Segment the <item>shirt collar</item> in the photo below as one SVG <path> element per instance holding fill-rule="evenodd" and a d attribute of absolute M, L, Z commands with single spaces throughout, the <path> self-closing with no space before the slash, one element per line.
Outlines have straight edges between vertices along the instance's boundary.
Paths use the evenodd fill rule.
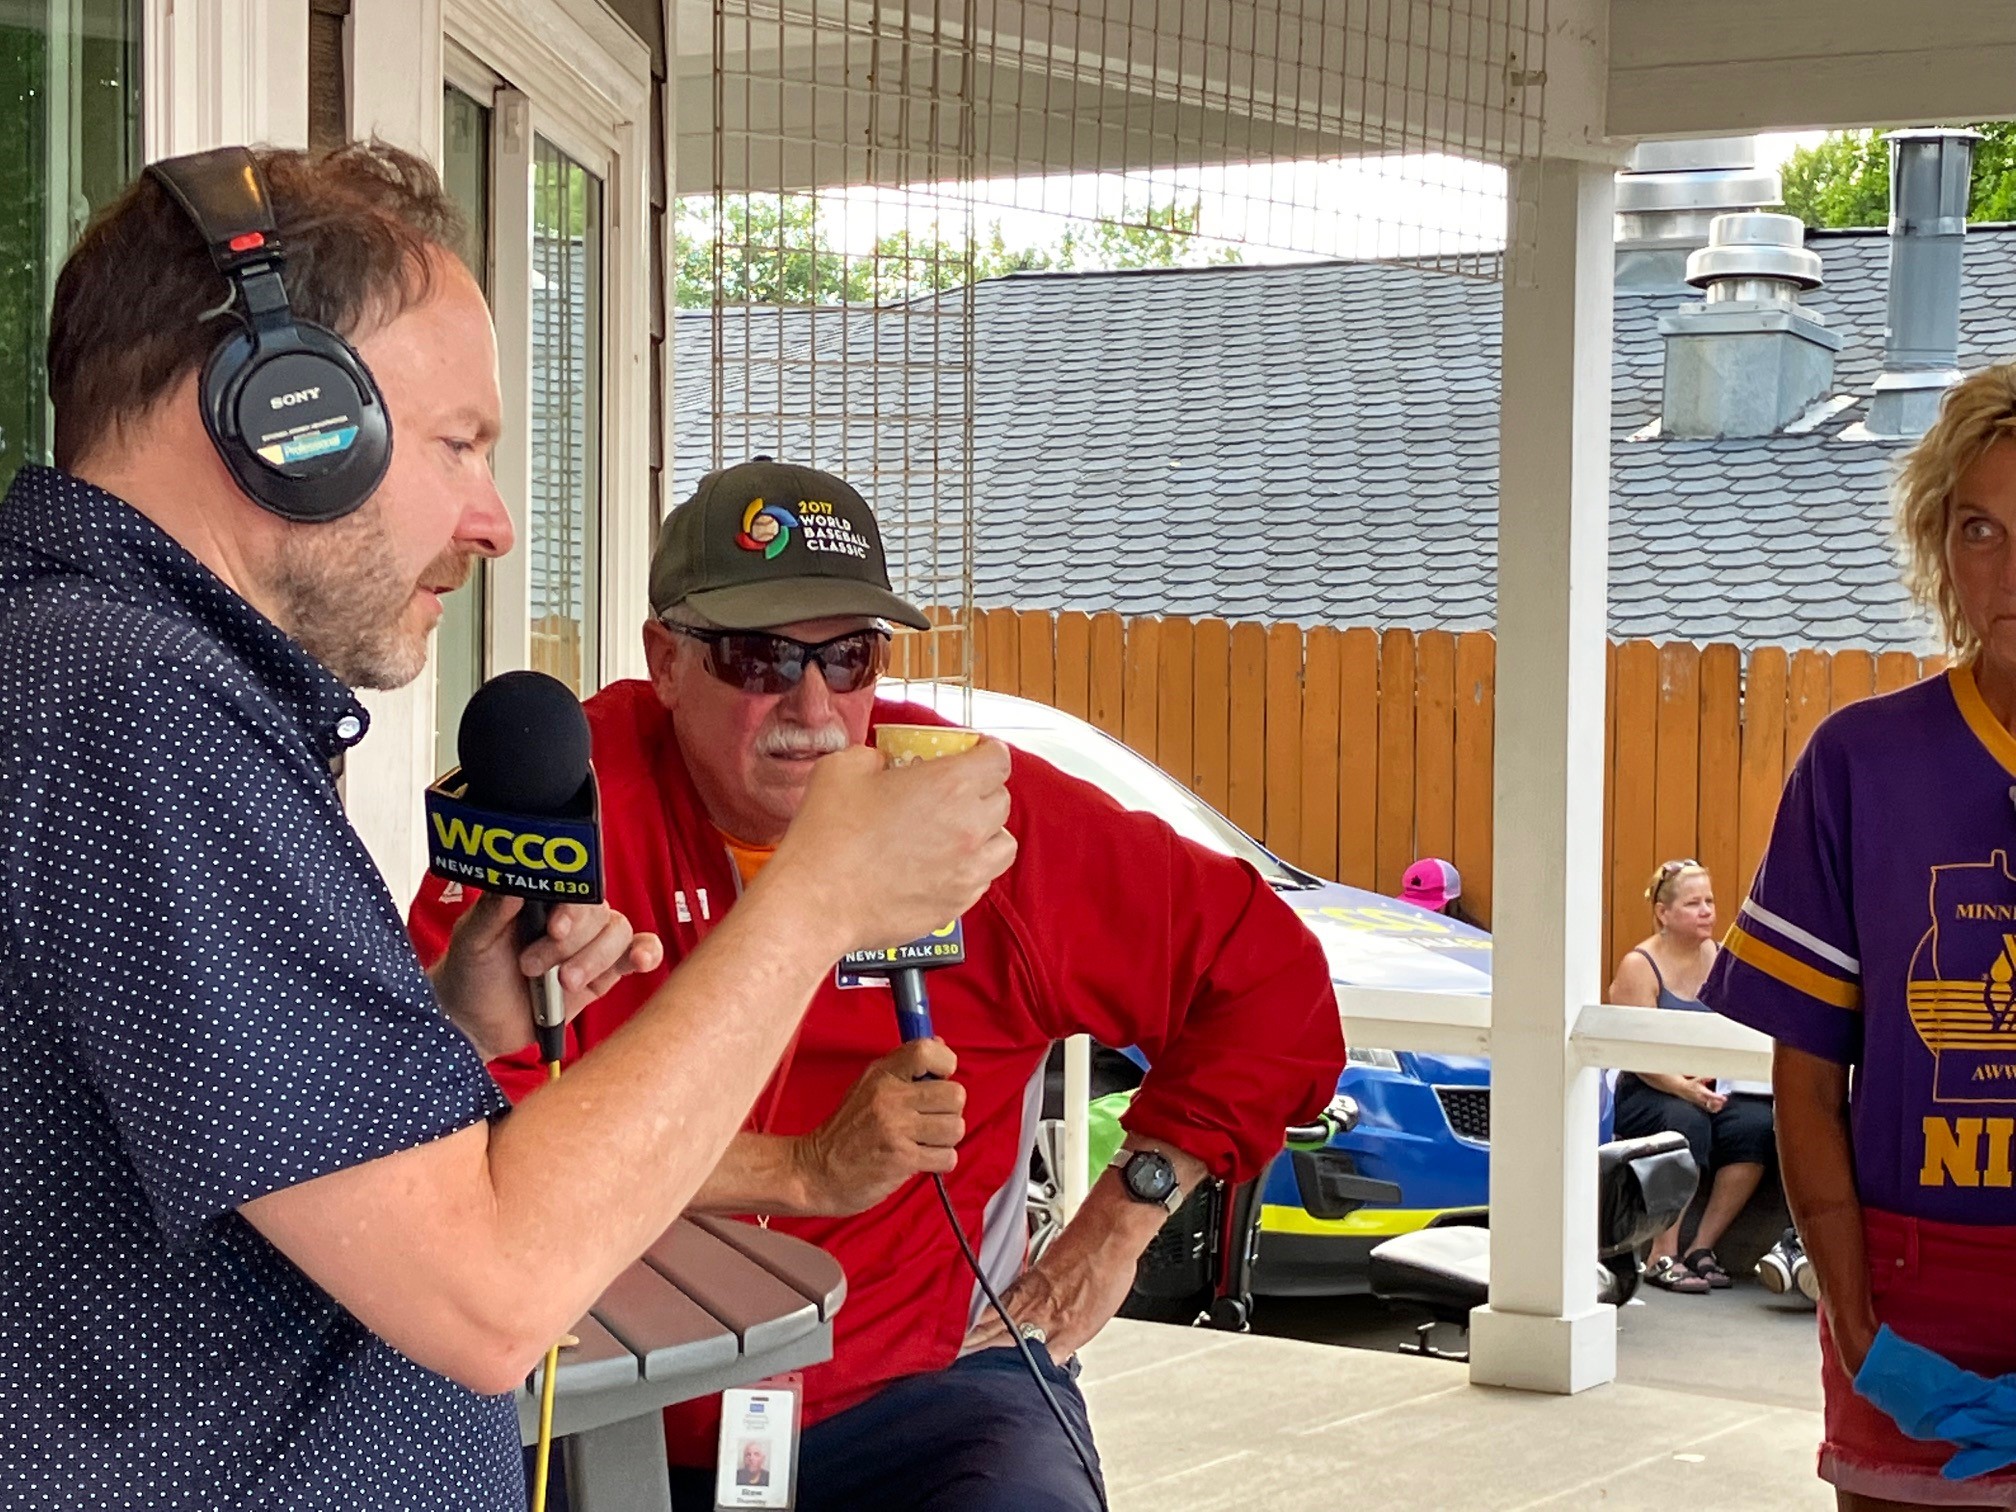
<path fill-rule="evenodd" d="M 361 740 L 369 725 L 369 714 L 345 684 L 153 522 L 124 500 L 56 468 L 24 466 L 0 503 L 0 540 L 57 566 L 85 576 L 122 601 L 173 614 L 196 625 L 226 649 L 299 725 L 325 759 L 332 759 Z"/>

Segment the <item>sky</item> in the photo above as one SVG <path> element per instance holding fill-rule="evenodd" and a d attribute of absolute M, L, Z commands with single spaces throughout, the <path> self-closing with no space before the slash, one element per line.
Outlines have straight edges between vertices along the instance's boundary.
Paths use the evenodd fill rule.
<path fill-rule="evenodd" d="M 1196 205 L 1200 237 L 1195 262 L 1227 244 L 1238 244 L 1243 262 L 1256 263 L 1335 258 L 1489 255 L 1503 243 L 1505 174 L 1497 167 L 1443 154 L 1386 158 L 1203 166 L 1152 172 L 1064 175 L 983 181 L 975 186 L 971 211 L 974 232 L 984 245 L 996 224 L 1007 248 L 1054 247 L 1068 226 L 1099 220 L 1136 220 L 1147 205 Z M 916 185 L 904 190 L 857 188 L 820 195 L 820 216 L 834 245 L 858 256 L 896 230 L 958 238 L 969 208 L 961 185 Z M 1757 138 L 1759 165 L 1778 166 L 1797 147 L 1819 141 L 1823 133 L 1766 134 Z"/>

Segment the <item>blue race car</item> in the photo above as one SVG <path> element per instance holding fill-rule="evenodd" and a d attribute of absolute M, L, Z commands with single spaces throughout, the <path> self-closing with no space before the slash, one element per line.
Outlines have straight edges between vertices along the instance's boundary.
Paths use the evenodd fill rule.
<path fill-rule="evenodd" d="M 1432 1224 L 1476 1220 L 1487 1204 L 1490 1109 L 1488 1060 L 1350 1045 L 1334 1108 L 1355 1107 L 1355 1126 L 1330 1132 L 1321 1150 L 1285 1150 L 1262 1179 L 1252 1291 L 1277 1294 L 1342 1294 L 1366 1290 L 1366 1258 L 1373 1243 Z M 1279 859 L 1151 762 L 1084 721 L 1041 704 L 1007 695 L 918 682 L 885 684 L 885 695 L 919 702 L 1043 758 L 1098 787 L 1125 807 L 1155 813 L 1185 837 L 1249 862 L 1306 921 L 1323 946 L 1336 985 L 1489 994 L 1491 937 L 1464 923 L 1395 899 L 1311 876 Z M 1032 1252 L 1039 1252 L 1060 1225 L 1058 1184 L 1046 1174 L 1061 1169 L 1061 1064 L 1055 1056 L 1030 1191 Z M 1137 1049 L 1099 1047 L 1094 1059 L 1094 1173 L 1103 1168 L 1119 1138 L 1112 1106 L 1138 1084 L 1146 1064 Z"/>
<path fill-rule="evenodd" d="M 1475 1221 L 1487 1202 L 1490 1123 L 1489 1061 L 1481 1057 L 1437 1055 L 1350 1044 L 1337 1091 L 1357 1105 L 1356 1125 L 1333 1134 L 1320 1152 L 1283 1152 L 1264 1177 L 1252 1290 L 1263 1294 L 1312 1295 L 1364 1291 L 1369 1249 L 1385 1238 L 1438 1223 Z M 1492 943 L 1485 931 L 1410 904 L 1339 884 L 1313 880 L 1284 896 L 1322 942 L 1336 985 L 1489 994 Z M 1335 1218 L 1310 1212 L 1354 1203 L 1354 1187 L 1383 1182 L 1399 1189 L 1398 1201 L 1371 1201 Z"/>

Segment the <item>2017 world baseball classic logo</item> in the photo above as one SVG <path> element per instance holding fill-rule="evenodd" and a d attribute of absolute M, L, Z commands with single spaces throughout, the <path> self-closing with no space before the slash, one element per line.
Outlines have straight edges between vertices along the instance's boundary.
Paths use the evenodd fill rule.
<path fill-rule="evenodd" d="M 766 560 L 774 560 L 788 547 L 792 531 L 800 527 L 800 519 L 788 509 L 759 498 L 751 501 L 744 513 L 742 528 L 735 542 L 742 550 L 762 553 Z"/>

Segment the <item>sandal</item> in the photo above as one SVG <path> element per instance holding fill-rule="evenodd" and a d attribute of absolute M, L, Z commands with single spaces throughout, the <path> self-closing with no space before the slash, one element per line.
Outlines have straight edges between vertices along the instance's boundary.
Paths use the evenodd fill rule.
<path fill-rule="evenodd" d="M 1721 1265 L 1711 1249 L 1701 1248 L 1684 1257 L 1683 1264 L 1694 1274 L 1705 1281 L 1712 1289 L 1727 1289 L 1733 1285 L 1732 1278 Z"/>
<path fill-rule="evenodd" d="M 1685 1262 L 1672 1256 L 1665 1256 L 1651 1264 L 1644 1273 L 1644 1280 L 1649 1284 L 1671 1292 L 1689 1294 L 1706 1294 L 1710 1289 L 1710 1283 L 1704 1278 L 1693 1273 Z"/>

